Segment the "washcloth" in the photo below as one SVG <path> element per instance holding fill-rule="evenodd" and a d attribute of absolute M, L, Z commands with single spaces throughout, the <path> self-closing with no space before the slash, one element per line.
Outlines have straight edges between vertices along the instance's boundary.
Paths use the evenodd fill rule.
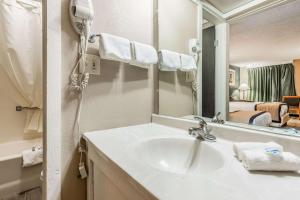
<path fill-rule="evenodd" d="M 243 151 L 243 158 L 242 162 L 245 168 L 250 171 L 258 170 L 261 171 L 299 171 L 300 169 L 300 158 L 294 154 L 289 152 L 283 152 L 279 154 L 274 154 L 270 155 L 266 150 L 245 150 L 247 151 Z"/>
<path fill-rule="evenodd" d="M 102 33 L 100 34 L 99 47 L 99 52 L 102 59 L 113 60 L 128 63 L 131 59 L 131 53 L 130 42 L 128 39 L 112 35 L 106 33 Z"/>
<path fill-rule="evenodd" d="M 190 71 L 196 71 L 197 69 L 197 67 L 195 59 L 193 56 L 184 54 L 180 54 L 181 61 L 181 65 L 180 70 L 183 71 L 187 72 Z"/>
<path fill-rule="evenodd" d="M 158 57 L 156 49 L 154 47 L 149 45 L 136 42 L 132 41 L 134 42 L 131 42 L 131 49 L 132 59 L 130 62 L 131 65 L 138 66 L 143 68 L 147 68 L 151 65 L 153 64 L 157 64 L 158 60 Z"/>
<path fill-rule="evenodd" d="M 41 147 L 35 147 L 29 150 L 25 150 L 22 152 L 23 162 L 23 167 L 28 167 L 39 164 L 43 162 L 43 151 Z"/>
<path fill-rule="evenodd" d="M 159 69 L 162 71 L 177 71 L 181 66 L 180 54 L 176 52 L 174 52 L 167 50 L 160 50 L 159 53 Z"/>
<path fill-rule="evenodd" d="M 278 150 L 282 152 L 283 151 L 283 147 L 280 145 L 274 142 L 263 143 L 259 142 L 240 142 L 242 143 L 237 143 L 233 144 L 233 150 L 235 154 L 238 159 L 238 160 L 242 160 L 243 158 L 242 152 L 247 150 L 264 149 L 269 147 L 273 147 L 278 149 Z"/>

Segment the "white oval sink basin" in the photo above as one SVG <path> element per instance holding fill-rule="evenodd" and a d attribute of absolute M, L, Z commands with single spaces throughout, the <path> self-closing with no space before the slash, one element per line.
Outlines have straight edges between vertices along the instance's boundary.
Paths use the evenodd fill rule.
<path fill-rule="evenodd" d="M 214 171 L 222 167 L 224 163 L 222 156 L 218 151 L 213 148 L 213 144 L 208 144 L 192 138 L 154 138 L 156 139 L 151 139 L 138 143 L 134 150 L 137 157 L 140 161 L 144 161 L 149 165 L 157 169 L 173 173 L 181 174 L 194 173 L 200 174 Z"/>

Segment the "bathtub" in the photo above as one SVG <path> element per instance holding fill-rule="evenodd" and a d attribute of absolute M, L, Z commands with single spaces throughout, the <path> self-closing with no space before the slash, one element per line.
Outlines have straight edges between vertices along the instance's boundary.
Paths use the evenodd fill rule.
<path fill-rule="evenodd" d="M 42 139 L 34 139 L 32 140 L 25 140 L 12 142 L 8 143 L 4 143 L 0 144 L 0 200 L 4 197 L 16 194 L 41 186 L 40 175 L 42 168 L 42 163 L 31 167 L 26 168 L 22 168 L 22 158 L 21 153 L 23 150 L 30 149 L 34 146 L 42 144 Z"/>

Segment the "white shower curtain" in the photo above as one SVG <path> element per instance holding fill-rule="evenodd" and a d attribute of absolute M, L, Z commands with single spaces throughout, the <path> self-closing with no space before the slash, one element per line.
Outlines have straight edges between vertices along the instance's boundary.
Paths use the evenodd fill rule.
<path fill-rule="evenodd" d="M 30 0 L 0 0 L 0 66 L 6 73 L 16 88 L 24 98 L 26 105 L 21 105 L 25 102 L 19 100 L 20 105 L 25 106 L 42 108 L 42 23 L 41 4 L 42 3 Z M 26 125 L 24 129 L 24 133 L 41 133 L 43 124 L 42 113 L 41 109 L 36 111 L 27 111 Z"/>

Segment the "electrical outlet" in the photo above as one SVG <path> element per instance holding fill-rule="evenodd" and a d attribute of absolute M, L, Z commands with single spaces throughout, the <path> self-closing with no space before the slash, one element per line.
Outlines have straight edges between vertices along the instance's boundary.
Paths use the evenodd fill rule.
<path fill-rule="evenodd" d="M 90 73 L 88 74 L 96 75 L 100 75 L 100 56 L 97 55 L 87 54 L 86 59 L 86 72 Z"/>
<path fill-rule="evenodd" d="M 193 82 L 194 80 L 193 72 L 186 72 L 186 82 Z"/>

